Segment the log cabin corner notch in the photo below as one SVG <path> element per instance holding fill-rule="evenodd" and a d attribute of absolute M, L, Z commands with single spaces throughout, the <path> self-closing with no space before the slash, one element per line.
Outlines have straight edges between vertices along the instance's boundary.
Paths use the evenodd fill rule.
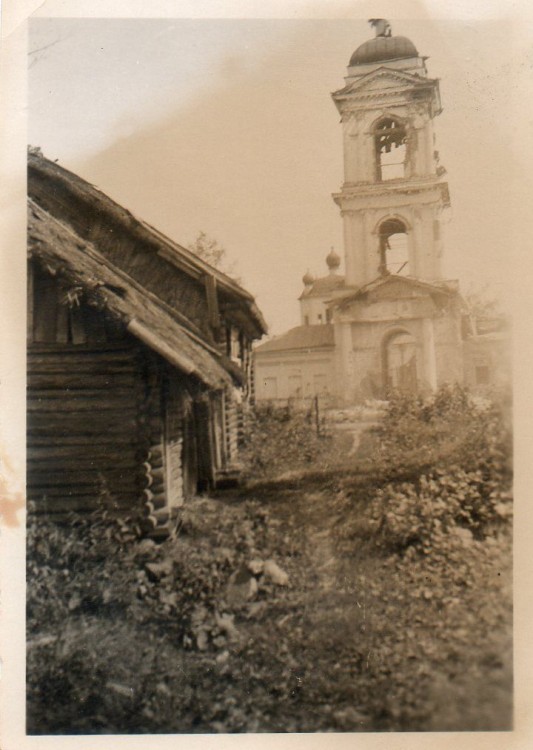
<path fill-rule="evenodd" d="M 267 328 L 252 296 L 239 285 L 125 210 L 84 180 L 35 153 L 30 153 L 28 179 L 28 495 L 44 513 L 59 519 L 72 510 L 92 511 L 101 497 L 110 497 L 119 513 L 143 508 L 146 530 L 157 537 L 169 533 L 178 507 L 197 491 L 212 487 L 236 475 L 239 415 L 251 392 L 251 345 Z"/>

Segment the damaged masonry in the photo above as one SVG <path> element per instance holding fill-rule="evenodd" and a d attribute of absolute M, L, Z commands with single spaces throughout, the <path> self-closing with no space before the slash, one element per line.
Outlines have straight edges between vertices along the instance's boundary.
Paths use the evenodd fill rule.
<path fill-rule="evenodd" d="M 257 400 L 304 405 L 317 398 L 329 406 L 340 407 L 384 398 L 390 389 L 427 395 L 446 383 L 460 383 L 475 388 L 509 382 L 509 334 L 502 329 L 502 320 L 492 320 L 488 332 L 485 321 L 476 320 L 461 294 L 458 281 L 443 277 L 444 240 L 442 226 L 450 200 L 445 168 L 439 163 L 434 122 L 442 110 L 438 80 L 429 77 L 425 58 L 408 37 L 392 35 L 390 24 L 383 19 L 370 19 L 377 36 L 359 45 L 349 60 L 344 87 L 331 95 L 341 117 L 345 180 L 333 198 L 340 210 L 344 232 L 344 276 L 339 273 L 341 258 L 332 250 L 326 259 L 329 275 L 317 278 L 306 272 L 300 297 L 301 325 L 255 347 Z"/>

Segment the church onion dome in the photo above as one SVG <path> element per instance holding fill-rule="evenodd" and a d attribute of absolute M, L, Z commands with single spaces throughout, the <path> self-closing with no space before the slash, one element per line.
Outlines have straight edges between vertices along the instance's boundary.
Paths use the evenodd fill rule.
<path fill-rule="evenodd" d="M 358 47 L 353 54 L 350 60 L 349 66 L 380 62 L 383 62 L 406 58 L 417 57 L 418 53 L 413 43 L 407 38 L 403 36 L 377 36 L 377 37 L 367 41 Z"/>
<path fill-rule="evenodd" d="M 326 263 L 329 269 L 332 273 L 336 271 L 339 267 L 341 262 L 341 258 L 335 251 L 332 246 L 329 254 L 326 258 Z"/>
<path fill-rule="evenodd" d="M 313 275 L 308 270 L 305 274 L 302 279 L 303 284 L 307 287 L 312 285 L 314 283 L 315 279 Z"/>

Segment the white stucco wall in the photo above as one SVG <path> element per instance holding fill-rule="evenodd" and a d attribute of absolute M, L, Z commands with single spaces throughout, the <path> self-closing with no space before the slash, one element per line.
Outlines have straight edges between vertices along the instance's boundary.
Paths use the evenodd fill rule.
<path fill-rule="evenodd" d="M 303 351 L 299 352 L 271 352 L 255 355 L 255 398 L 258 403 L 269 401 L 280 403 L 285 403 L 290 399 L 296 401 L 303 401 L 308 400 L 317 395 L 327 398 L 333 396 L 336 391 L 333 349 L 320 353 Z"/>

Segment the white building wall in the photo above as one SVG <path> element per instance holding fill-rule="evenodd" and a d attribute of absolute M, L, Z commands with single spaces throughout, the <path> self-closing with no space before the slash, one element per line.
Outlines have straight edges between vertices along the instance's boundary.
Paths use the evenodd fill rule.
<path fill-rule="evenodd" d="M 258 403 L 270 401 L 274 403 L 283 404 L 290 400 L 304 403 L 311 400 L 315 396 L 320 396 L 324 398 L 332 398 L 336 393 L 335 380 L 334 353 L 332 349 L 325 353 L 303 352 L 269 352 L 255 355 L 255 398 Z"/>

